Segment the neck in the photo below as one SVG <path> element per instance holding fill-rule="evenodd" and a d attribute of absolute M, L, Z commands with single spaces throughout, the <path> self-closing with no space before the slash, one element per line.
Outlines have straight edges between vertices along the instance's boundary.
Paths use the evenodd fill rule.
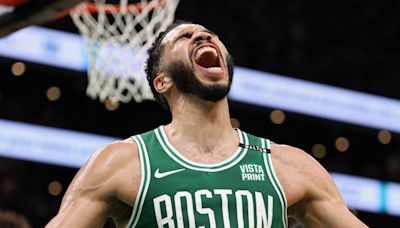
<path fill-rule="evenodd" d="M 208 102 L 201 100 L 196 97 L 186 96 L 181 95 L 170 104 L 172 116 L 172 121 L 165 129 L 171 141 L 191 143 L 192 147 L 201 148 L 202 152 L 210 152 L 220 149 L 221 142 L 238 142 L 238 138 L 237 134 L 233 129 L 231 125 L 227 98 L 217 102 Z"/>

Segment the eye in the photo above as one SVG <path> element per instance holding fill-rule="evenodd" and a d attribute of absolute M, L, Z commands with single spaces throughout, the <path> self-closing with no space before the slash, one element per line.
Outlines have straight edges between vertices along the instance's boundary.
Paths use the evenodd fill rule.
<path fill-rule="evenodd" d="M 181 38 L 191 38 L 193 34 L 192 32 L 185 32 L 187 33 L 183 33 L 180 37 Z"/>
<path fill-rule="evenodd" d="M 192 37 L 193 33 L 194 32 L 186 32 L 184 33 L 183 33 L 176 37 L 176 40 L 175 38 L 174 43 L 182 39 L 190 39 Z"/>

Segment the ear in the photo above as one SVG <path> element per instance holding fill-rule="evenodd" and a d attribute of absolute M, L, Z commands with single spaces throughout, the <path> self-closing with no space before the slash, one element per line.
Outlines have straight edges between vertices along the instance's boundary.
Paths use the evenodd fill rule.
<path fill-rule="evenodd" d="M 153 81 L 153 84 L 156 91 L 161 94 L 166 92 L 167 91 L 172 87 L 173 83 L 170 77 L 166 76 L 164 73 L 160 73 Z"/>

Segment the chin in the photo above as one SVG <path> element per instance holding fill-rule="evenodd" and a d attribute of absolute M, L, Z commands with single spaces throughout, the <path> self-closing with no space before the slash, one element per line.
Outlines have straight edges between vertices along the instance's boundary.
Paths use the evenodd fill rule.
<path fill-rule="evenodd" d="M 203 72 L 199 72 L 198 70 L 195 74 L 198 81 L 202 83 L 204 85 L 212 86 L 213 85 L 222 85 L 220 86 L 226 85 L 226 87 L 229 83 L 229 77 L 226 73 L 218 74 L 219 75 L 213 74 L 206 74 Z"/>

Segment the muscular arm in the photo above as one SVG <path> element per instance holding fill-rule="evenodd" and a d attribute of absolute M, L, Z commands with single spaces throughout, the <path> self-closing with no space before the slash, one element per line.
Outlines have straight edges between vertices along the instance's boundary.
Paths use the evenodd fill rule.
<path fill-rule="evenodd" d="M 294 217 L 305 227 L 330 227 L 334 228 L 351 227 L 367 227 L 349 211 L 345 203 L 331 177 L 325 169 L 316 161 L 310 156 L 304 152 L 296 148 L 291 147 L 275 145 L 276 151 L 278 155 L 275 156 L 277 161 L 275 162 L 278 169 L 278 178 L 283 179 L 283 186 L 287 195 L 290 207 L 288 211 L 290 215 Z M 279 170 L 285 170 L 285 172 L 279 172 Z"/>
<path fill-rule="evenodd" d="M 137 179 L 138 175 L 133 175 L 128 173 L 135 173 L 135 170 L 139 170 L 139 163 L 136 154 L 137 149 L 133 142 L 120 141 L 109 145 L 95 153 L 85 164 L 79 171 L 71 183 L 63 198 L 59 212 L 49 223 L 45 228 L 62 227 L 92 227 L 102 227 L 114 208 L 124 202 L 127 204 L 131 204 L 133 200 L 125 196 L 135 196 L 135 186 L 139 181 Z"/>

